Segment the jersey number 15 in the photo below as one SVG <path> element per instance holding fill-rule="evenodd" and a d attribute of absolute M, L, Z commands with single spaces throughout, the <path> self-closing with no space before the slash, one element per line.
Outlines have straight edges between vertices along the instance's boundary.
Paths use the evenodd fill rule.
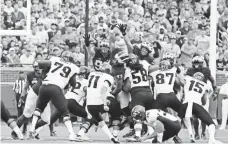
<path fill-rule="evenodd" d="M 196 92 L 201 93 L 203 92 L 203 89 L 204 85 L 202 83 L 194 81 L 195 80 L 191 80 L 190 83 L 189 91 L 193 91 L 192 90 Z"/>

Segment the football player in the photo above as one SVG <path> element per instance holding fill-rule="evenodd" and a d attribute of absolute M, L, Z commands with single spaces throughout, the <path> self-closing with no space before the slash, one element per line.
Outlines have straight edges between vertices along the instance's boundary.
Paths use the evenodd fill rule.
<path fill-rule="evenodd" d="M 96 121 L 97 122 L 96 125 L 98 125 L 108 136 L 111 141 L 115 143 L 119 143 L 117 139 L 113 136 L 105 122 L 102 117 L 101 114 L 109 111 L 108 102 L 109 104 L 107 97 L 111 91 L 112 88 L 114 83 L 114 79 L 110 74 L 111 67 L 108 63 L 104 63 L 100 68 L 99 71 L 93 72 L 90 73 L 88 81 L 87 94 L 86 103 L 87 101 L 87 107 L 88 111 L 91 115 Z"/>
<path fill-rule="evenodd" d="M 92 120 L 88 119 L 87 118 L 87 113 L 85 109 L 86 108 L 81 105 L 80 106 L 81 101 L 84 101 L 86 94 L 86 90 L 88 83 L 88 82 L 85 78 L 88 72 L 88 68 L 83 66 L 81 68 L 80 66 L 80 71 L 76 79 L 77 80 L 76 85 L 77 86 L 73 87 L 69 88 L 69 89 L 65 95 L 67 102 L 68 109 L 70 112 L 71 113 L 77 116 L 82 117 L 86 119 L 83 124 L 82 123 L 79 133 L 76 135 L 82 140 L 88 140 L 90 139 L 83 134 L 86 133 L 87 133 L 88 129 L 92 126 L 93 122 Z M 59 111 L 55 110 L 52 114 L 50 124 L 53 124 L 57 119 L 61 117 L 61 113 Z M 33 135 L 37 135 L 43 128 L 46 123 L 44 121 L 40 120 L 39 120 L 36 126 L 36 134 Z M 80 132 L 81 131 L 83 132 Z"/>
<path fill-rule="evenodd" d="M 75 65 L 73 63 L 73 56 L 72 52 L 68 51 L 64 51 L 62 54 L 62 58 L 56 57 L 51 57 L 50 60 L 46 60 L 42 61 L 39 62 L 39 68 L 44 69 L 48 67 L 50 69 L 49 70 L 46 76 L 43 81 L 41 86 L 39 90 L 39 95 L 37 101 L 36 108 L 33 114 L 32 125 L 31 123 L 30 132 L 33 136 L 35 133 L 35 127 L 38 120 L 45 108 L 49 102 L 51 100 L 53 104 L 60 113 L 67 128 L 69 133 L 69 140 L 72 141 L 82 141 L 77 139 L 72 127 L 72 124 L 70 120 L 70 115 L 66 104 L 66 100 L 64 95 L 63 90 L 68 84 L 69 83 L 72 87 L 76 87 L 76 82 L 75 75 L 79 73 L 79 68 Z"/>
<path fill-rule="evenodd" d="M 157 70 L 157 67 L 155 66 L 150 65 L 147 61 L 143 60 L 139 60 L 137 55 L 133 54 L 129 54 L 129 62 L 128 60 L 126 71 L 125 69 L 124 82 L 123 91 L 128 92 L 130 93 L 131 97 L 130 109 L 133 109 L 135 106 L 140 105 L 144 107 L 145 107 L 146 110 L 154 108 L 153 106 L 155 105 L 155 101 L 153 97 L 152 92 L 150 88 L 150 82 L 148 78 L 148 73 L 150 73 L 155 70 Z M 142 121 L 136 119 L 134 127 L 136 139 L 139 139 L 141 136 L 142 125 Z"/>
<path fill-rule="evenodd" d="M 209 68 L 207 67 L 203 67 L 204 59 L 203 57 L 202 57 L 197 54 L 193 57 L 192 62 L 192 68 L 189 68 L 186 73 L 186 75 L 191 76 L 193 76 L 195 73 L 200 72 L 204 74 L 204 81 L 206 84 L 208 80 L 209 81 L 211 82 L 214 93 L 215 96 L 217 92 L 217 89 L 215 81 L 212 75 L 211 76 L 211 72 Z M 194 123 L 194 128 L 196 133 L 195 135 L 195 139 L 199 139 L 200 137 L 198 131 L 200 130 L 198 129 L 199 123 L 198 119 L 195 118 L 193 119 Z M 202 123 L 202 135 L 201 133 L 202 138 L 206 139 L 205 130 L 206 132 L 206 125 Z"/>
<path fill-rule="evenodd" d="M 144 121 L 145 119 L 145 122 L 148 126 L 153 128 L 154 131 L 150 131 L 138 140 L 139 141 L 144 141 L 148 139 L 153 139 L 152 143 L 161 143 L 167 140 L 168 140 L 178 134 L 181 129 L 181 126 L 180 119 L 172 115 L 161 110 L 157 109 L 148 110 L 146 111 L 144 107 L 140 106 L 136 106 L 132 111 L 134 118 L 138 117 Z M 134 142 L 134 138 L 129 140 L 133 140 Z M 148 130 L 150 130 L 149 127 Z"/>
<path fill-rule="evenodd" d="M 193 115 L 198 118 L 204 123 L 208 126 L 209 136 L 209 143 L 217 143 L 214 136 L 215 134 L 215 125 L 212 119 L 209 114 L 209 113 L 201 106 L 206 104 L 208 93 L 208 86 L 204 81 L 205 78 L 203 73 L 199 72 L 197 72 L 192 76 L 194 77 L 187 76 L 183 79 L 180 79 L 184 87 L 184 94 L 185 96 L 183 104 L 182 104 L 178 115 L 179 115 L 180 118 L 184 118 L 184 122 L 185 122 L 190 136 L 191 142 L 194 142 L 194 138 L 192 132 L 191 126 L 190 119 Z"/>
<path fill-rule="evenodd" d="M 18 139 L 23 140 L 23 135 L 20 129 L 17 125 L 14 119 L 12 119 L 12 117 L 9 112 L 6 108 L 2 100 L 1 101 L 1 118 L 4 122 L 8 124 L 8 125 L 16 134 Z"/>
<path fill-rule="evenodd" d="M 91 43 L 90 35 L 85 35 L 84 37 L 85 43 L 85 47 L 86 45 L 87 50 L 92 58 L 93 58 L 92 60 L 94 68 L 96 71 L 100 69 L 100 68 L 104 62 L 108 62 L 110 61 L 111 53 L 110 49 L 109 44 L 107 41 L 103 41 L 98 44 L 99 43 L 94 44 L 95 46 L 94 48 L 89 46 L 92 42 Z"/>
<path fill-rule="evenodd" d="M 26 97 L 25 108 L 24 106 L 23 114 L 18 118 L 17 123 L 18 127 L 20 127 L 25 123 L 27 122 L 30 117 L 32 117 L 32 114 L 35 109 L 36 101 L 38 97 L 39 89 L 41 85 L 42 81 L 42 77 L 44 77 L 46 73 L 46 70 L 41 71 L 38 66 L 38 62 L 36 60 L 33 65 L 34 71 L 30 72 L 28 72 L 26 82 L 24 88 L 22 92 L 21 101 L 24 101 L 25 97 Z M 50 106 L 48 105 L 45 109 L 43 114 L 41 116 L 42 120 L 49 124 L 50 120 Z M 14 139 L 16 138 L 16 136 L 14 132 L 11 133 L 11 134 Z M 26 95 L 27 92 L 27 97 L 24 95 Z M 31 87 L 30 89 L 28 88 Z"/>
<path fill-rule="evenodd" d="M 150 75 L 152 78 L 152 82 L 154 86 L 154 90 L 156 94 L 156 106 L 154 106 L 158 109 L 164 110 L 169 107 L 173 109 L 174 111 L 179 112 L 179 111 L 181 104 L 181 103 L 176 96 L 174 92 L 174 82 L 180 82 L 176 80 L 177 78 L 177 68 L 172 66 L 169 60 L 165 59 L 162 59 L 160 62 L 160 68 L 159 70 L 152 73 L 150 73 Z"/>

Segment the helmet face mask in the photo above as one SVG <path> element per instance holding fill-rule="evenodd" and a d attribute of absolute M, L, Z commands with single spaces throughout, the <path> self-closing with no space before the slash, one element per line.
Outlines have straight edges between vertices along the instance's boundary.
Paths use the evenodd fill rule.
<path fill-rule="evenodd" d="M 199 68 L 203 67 L 203 63 L 204 61 L 203 57 L 199 56 L 195 56 L 192 60 L 192 64 L 193 68 Z"/>
<path fill-rule="evenodd" d="M 170 69 L 171 67 L 170 61 L 168 60 L 163 59 L 163 61 L 162 59 L 159 65 L 160 69 L 160 70 L 164 71 Z"/>
<path fill-rule="evenodd" d="M 132 110 L 131 114 L 134 119 L 137 120 L 142 120 L 143 121 L 146 117 L 146 112 L 144 107 L 139 105 L 135 106 Z"/>
<path fill-rule="evenodd" d="M 36 60 L 33 64 L 34 71 L 39 74 L 41 74 L 41 71 L 43 70 L 39 69 L 38 62 Z"/>
<path fill-rule="evenodd" d="M 73 60 L 73 55 L 71 51 L 64 51 L 61 56 L 64 61 L 68 62 L 72 62 Z"/>

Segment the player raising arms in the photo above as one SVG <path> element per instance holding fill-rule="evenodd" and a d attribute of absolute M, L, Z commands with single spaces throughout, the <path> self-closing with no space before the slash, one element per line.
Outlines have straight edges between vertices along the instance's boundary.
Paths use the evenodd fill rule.
<path fill-rule="evenodd" d="M 191 124 L 190 119 L 193 115 L 197 118 L 198 118 L 204 123 L 208 126 L 209 136 L 209 143 L 214 144 L 220 143 L 219 141 L 215 140 L 215 125 L 213 121 L 208 112 L 204 109 L 202 105 L 205 105 L 207 100 L 208 92 L 209 87 L 208 86 L 204 81 L 205 78 L 203 73 L 199 72 L 197 72 L 192 76 L 194 77 L 187 76 L 183 79 L 182 77 L 180 80 L 184 87 L 184 92 L 185 98 L 180 110 L 179 113 L 180 118 L 184 118 L 184 122 L 185 122 L 190 136 L 191 142 L 194 142 L 194 138 L 192 132 Z"/>
<path fill-rule="evenodd" d="M 109 111 L 107 96 L 108 96 L 108 93 L 110 93 L 114 83 L 114 78 L 109 74 L 111 69 L 111 66 L 107 63 L 103 63 L 99 70 L 100 71 L 92 72 L 90 73 L 89 77 L 88 81 L 89 79 L 87 90 L 87 99 L 86 97 L 87 107 L 88 111 L 97 122 L 97 124 L 108 136 L 111 141 L 115 143 L 119 143 L 117 139 L 112 135 L 108 127 L 102 117 L 101 114 Z"/>
<path fill-rule="evenodd" d="M 44 69 L 49 68 L 49 71 L 43 81 L 41 86 L 39 90 L 39 94 L 37 102 L 35 112 L 34 110 L 32 122 L 30 129 L 30 132 L 34 134 L 35 132 L 35 128 L 37 121 L 41 115 L 50 100 L 51 100 L 53 104 L 60 113 L 67 128 L 69 133 L 69 140 L 72 141 L 78 141 L 72 127 L 72 124 L 70 120 L 70 116 L 69 112 L 67 108 L 66 101 L 63 91 L 63 90 L 68 84 L 69 83 L 72 87 L 76 87 L 76 82 L 75 75 L 79 73 L 79 68 L 71 62 L 73 62 L 73 57 L 72 52 L 68 51 L 64 51 L 62 54 L 62 58 L 56 57 L 51 57 L 50 60 L 46 60 L 42 61 L 39 62 L 39 68 Z"/>
<path fill-rule="evenodd" d="M 22 132 L 21 132 L 19 127 L 17 125 L 14 119 L 10 118 L 12 117 L 9 112 L 6 108 L 2 100 L 1 101 L 1 119 L 6 123 L 7 123 L 10 128 L 16 133 L 17 137 L 21 140 L 23 140 L 23 136 Z"/>
<path fill-rule="evenodd" d="M 124 82 L 123 91 L 128 92 L 130 92 L 131 96 L 131 100 L 130 109 L 132 109 L 136 106 L 140 105 L 144 107 L 146 110 L 151 109 L 152 109 L 155 104 L 154 103 L 155 101 L 153 97 L 152 92 L 150 88 L 150 83 L 148 79 L 148 74 L 157 69 L 157 67 L 155 66 L 151 66 L 147 61 L 143 60 L 139 60 L 137 55 L 133 54 L 129 54 L 129 60 L 127 63 L 127 67 L 125 71 Z M 142 121 L 140 120 L 135 120 L 134 131 L 135 129 L 135 138 L 138 139 L 141 137 L 142 123 Z"/>

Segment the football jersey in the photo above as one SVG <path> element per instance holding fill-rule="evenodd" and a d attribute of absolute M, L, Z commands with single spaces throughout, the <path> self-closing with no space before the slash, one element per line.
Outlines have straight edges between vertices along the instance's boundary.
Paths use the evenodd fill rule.
<path fill-rule="evenodd" d="M 86 96 L 86 92 L 84 91 L 88 84 L 88 80 L 84 79 L 78 79 L 77 77 L 76 86 L 74 87 L 70 87 L 66 94 L 65 95 L 66 99 L 74 99 L 78 102 Z"/>
<path fill-rule="evenodd" d="M 159 117 L 163 117 L 172 121 L 175 121 L 180 120 L 178 118 L 170 114 L 158 109 L 150 109 L 152 110 L 147 110 L 146 113 L 146 120 L 149 125 L 153 125 L 153 122 L 160 119 L 159 118 Z"/>
<path fill-rule="evenodd" d="M 96 71 L 100 69 L 100 68 L 104 62 L 109 62 L 110 60 L 110 51 L 108 51 L 108 53 L 106 57 L 103 56 L 101 52 L 101 50 L 96 50 L 95 53 L 95 55 L 93 59 L 92 58 L 94 68 Z"/>
<path fill-rule="evenodd" d="M 188 76 L 186 76 L 185 79 L 184 91 L 185 99 L 183 103 L 192 102 L 196 103 L 201 105 L 202 104 L 201 99 L 207 90 L 209 90 L 209 86 L 205 83 L 192 77 Z"/>
<path fill-rule="evenodd" d="M 176 77 L 176 73 L 177 69 L 176 67 L 172 67 L 174 68 L 164 71 L 159 70 L 151 73 L 150 75 L 153 79 L 154 85 L 154 90 L 155 90 L 157 94 L 162 93 L 170 93 L 175 91 L 173 89 Z"/>
<path fill-rule="evenodd" d="M 87 90 L 87 105 L 102 105 L 103 103 L 102 97 L 101 94 L 102 87 L 105 86 L 105 82 L 107 82 L 109 84 L 107 96 L 108 95 L 110 91 L 111 93 L 111 89 L 114 84 L 114 78 L 110 75 L 105 73 L 99 72 L 91 72 L 89 76 Z"/>
<path fill-rule="evenodd" d="M 69 62 L 70 63 L 61 60 L 61 58 L 57 57 L 52 57 L 50 58 L 51 64 L 51 66 L 49 71 L 46 76 L 47 77 L 43 80 L 43 84 L 47 83 L 50 84 L 56 85 L 59 86 L 62 90 L 66 86 L 73 75 L 79 73 L 79 68 L 75 65 L 74 64 Z"/>
<path fill-rule="evenodd" d="M 143 60 L 140 60 L 139 63 L 141 63 L 143 65 L 143 69 L 136 71 L 137 70 L 132 70 L 128 67 L 129 68 L 126 68 L 125 72 L 124 79 L 125 81 L 128 77 L 131 83 L 131 88 L 137 87 L 141 87 L 148 86 L 149 88 L 150 84 L 148 78 L 148 70 L 150 65 L 147 61 Z"/>
<path fill-rule="evenodd" d="M 31 87 L 39 81 L 41 81 L 41 75 L 36 75 L 36 72 L 34 71 L 30 72 L 28 72 L 27 75 L 27 80 L 29 84 L 30 88 Z"/>

